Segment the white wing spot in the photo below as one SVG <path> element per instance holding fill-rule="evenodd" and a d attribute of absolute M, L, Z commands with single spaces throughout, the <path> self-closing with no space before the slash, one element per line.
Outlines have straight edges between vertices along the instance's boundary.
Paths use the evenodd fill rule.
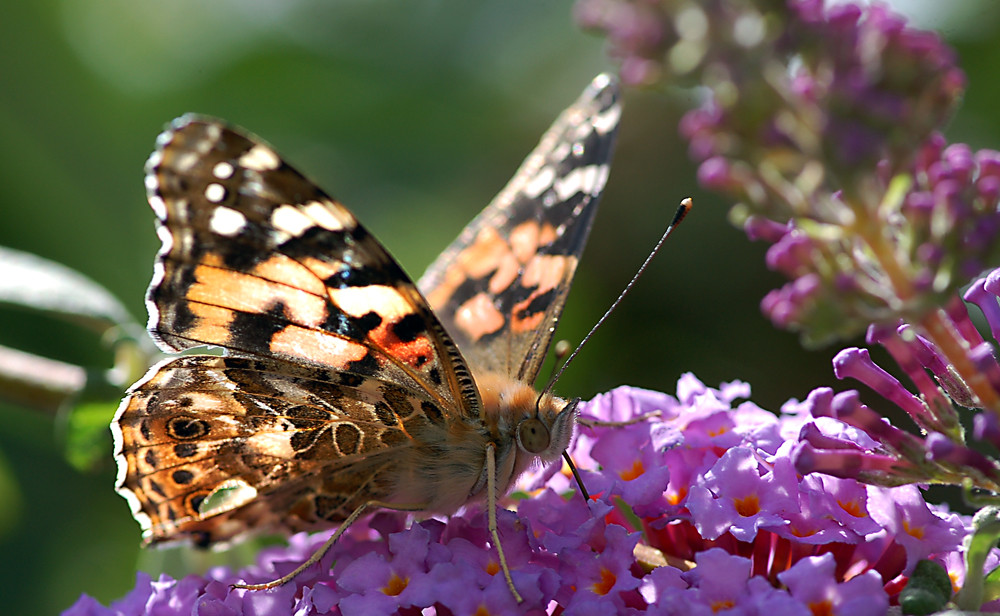
<path fill-rule="evenodd" d="M 566 176 L 556 181 L 554 187 L 559 200 L 563 202 L 578 192 L 590 195 L 596 194 L 602 189 L 607 179 L 609 170 L 607 165 L 591 165 L 584 167 L 576 168 Z"/>
<path fill-rule="evenodd" d="M 352 229 L 356 226 L 352 216 L 343 209 L 335 204 L 325 204 L 318 201 L 311 201 L 303 206 L 304 213 L 311 218 L 315 223 L 324 228 L 331 231 L 342 231 L 345 229 Z"/>
<path fill-rule="evenodd" d="M 185 174 L 188 172 L 199 162 L 200 158 L 198 154 L 193 152 L 185 152 L 177 156 L 174 162 L 174 169 L 180 174 Z"/>
<path fill-rule="evenodd" d="M 552 152 L 552 160 L 560 161 L 565 159 L 569 156 L 571 149 L 570 143 L 563 141 L 554 148 Z"/>
<path fill-rule="evenodd" d="M 169 229 L 162 225 L 158 225 L 156 230 L 157 236 L 161 242 L 161 248 L 160 255 L 166 255 L 172 251 L 175 243 L 173 234 L 171 233 Z M 158 262 L 154 266 L 162 269 L 162 265 Z M 156 280 L 155 275 L 153 280 Z"/>
<path fill-rule="evenodd" d="M 212 231 L 220 235 L 231 237 L 240 233 L 247 224 L 247 220 L 243 214 L 231 208 L 220 206 L 215 209 L 210 220 L 209 225 Z"/>
<path fill-rule="evenodd" d="M 528 180 L 524 187 L 524 193 L 528 198 L 532 199 L 536 198 L 552 186 L 556 173 L 554 168 L 550 166 L 546 166 L 538 172 L 535 176 Z"/>
<path fill-rule="evenodd" d="M 226 197 L 226 189 L 221 184 L 215 183 L 211 183 L 206 188 L 204 192 L 206 199 L 214 203 L 221 203 Z"/>
<path fill-rule="evenodd" d="M 349 315 L 359 317 L 369 313 L 374 306 L 378 306 L 378 314 L 387 322 L 393 322 L 399 318 L 414 312 L 414 307 L 410 301 L 394 287 L 382 285 L 371 285 L 362 287 L 349 287 L 341 289 L 329 289 L 331 298 L 340 310 Z"/>
<path fill-rule="evenodd" d="M 258 144 L 253 147 L 239 158 L 239 164 L 249 169 L 256 171 L 267 171 L 277 169 L 281 163 L 280 159 L 276 153 L 268 147 Z"/>
<path fill-rule="evenodd" d="M 622 110 L 621 105 L 615 104 L 602 113 L 594 117 L 593 124 L 594 128 L 600 135 L 604 135 L 610 132 L 619 122 Z"/>
<path fill-rule="evenodd" d="M 271 217 L 271 224 L 274 229 L 294 237 L 298 237 L 308 229 L 314 226 L 313 221 L 308 217 L 298 208 L 294 206 L 285 204 L 275 209 Z"/>
<path fill-rule="evenodd" d="M 223 161 L 216 164 L 212 172 L 215 177 L 222 180 L 232 177 L 235 170 L 231 163 Z"/>
<path fill-rule="evenodd" d="M 162 132 L 157 136 L 156 141 L 157 148 L 161 148 L 168 144 L 173 139 L 174 135 L 174 131 L 169 129 Z"/>

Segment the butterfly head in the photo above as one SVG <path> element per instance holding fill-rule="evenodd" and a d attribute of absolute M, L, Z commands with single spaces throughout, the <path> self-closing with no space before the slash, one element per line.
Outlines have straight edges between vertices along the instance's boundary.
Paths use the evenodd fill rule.
<path fill-rule="evenodd" d="M 523 472 L 536 458 L 545 463 L 557 460 L 566 449 L 572 437 L 576 420 L 578 400 L 569 401 L 548 394 L 540 395 L 531 385 L 494 373 L 484 373 L 476 375 L 485 410 L 485 419 L 497 441 L 510 443 L 512 449 L 506 449 L 517 456 L 516 472 Z"/>
<path fill-rule="evenodd" d="M 569 401 L 545 395 L 538 400 L 534 415 L 524 417 L 518 424 L 516 430 L 516 438 L 519 449 L 528 454 L 539 457 L 545 462 L 554 461 L 566 450 L 572 437 L 579 399 Z"/>
<path fill-rule="evenodd" d="M 546 465 L 558 461 L 568 449 L 575 428 L 579 399 L 567 400 L 548 395 L 540 395 L 532 389 L 534 397 L 529 406 L 521 407 L 521 415 L 514 427 L 513 434 L 516 446 L 512 452 L 513 478 L 517 477 L 530 468 L 539 464 Z"/>

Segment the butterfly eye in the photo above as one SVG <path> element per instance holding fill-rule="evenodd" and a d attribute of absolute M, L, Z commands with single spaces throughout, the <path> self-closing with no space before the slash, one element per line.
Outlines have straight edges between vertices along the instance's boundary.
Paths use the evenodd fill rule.
<path fill-rule="evenodd" d="M 546 450 L 550 443 L 550 437 L 549 432 L 545 425 L 539 420 L 535 418 L 530 418 L 521 422 L 518 427 L 518 441 L 521 447 L 529 453 L 538 454 Z"/>

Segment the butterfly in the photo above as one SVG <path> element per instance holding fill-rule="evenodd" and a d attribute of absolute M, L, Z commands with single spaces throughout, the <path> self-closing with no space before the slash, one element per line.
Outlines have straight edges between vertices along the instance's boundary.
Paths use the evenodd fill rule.
<path fill-rule="evenodd" d="M 159 363 L 129 389 L 112 423 L 118 469 L 117 490 L 128 502 L 147 545 L 186 540 L 204 548 L 259 532 L 295 532 L 347 525 L 366 510 L 378 507 L 446 515 L 474 501 L 488 501 L 493 536 L 509 586 L 516 596 L 495 529 L 495 502 L 532 463 L 556 461 L 570 443 L 576 422 L 576 403 L 537 391 L 534 384 L 549 347 L 606 182 L 621 110 L 616 79 L 600 74 L 558 118 L 507 185 L 414 284 L 385 249 L 347 209 L 290 166 L 259 138 L 214 119 L 185 114 L 161 134 L 146 167 L 146 186 L 161 243 L 147 297 L 149 331 L 163 351 L 178 353 L 195 347 L 222 347 L 223 355 L 180 355 Z"/>

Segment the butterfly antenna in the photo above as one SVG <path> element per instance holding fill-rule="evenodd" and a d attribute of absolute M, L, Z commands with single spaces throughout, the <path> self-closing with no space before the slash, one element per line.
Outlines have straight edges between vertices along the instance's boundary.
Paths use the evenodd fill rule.
<path fill-rule="evenodd" d="M 538 403 L 548 394 L 566 369 L 593 335 L 616 309 L 650 264 L 674 229 L 681 223 L 693 206 L 691 198 L 686 198 L 681 203 L 672 220 L 655 246 L 629 282 L 613 303 L 581 341 L 557 371 L 552 376 L 538 398 Z"/>

